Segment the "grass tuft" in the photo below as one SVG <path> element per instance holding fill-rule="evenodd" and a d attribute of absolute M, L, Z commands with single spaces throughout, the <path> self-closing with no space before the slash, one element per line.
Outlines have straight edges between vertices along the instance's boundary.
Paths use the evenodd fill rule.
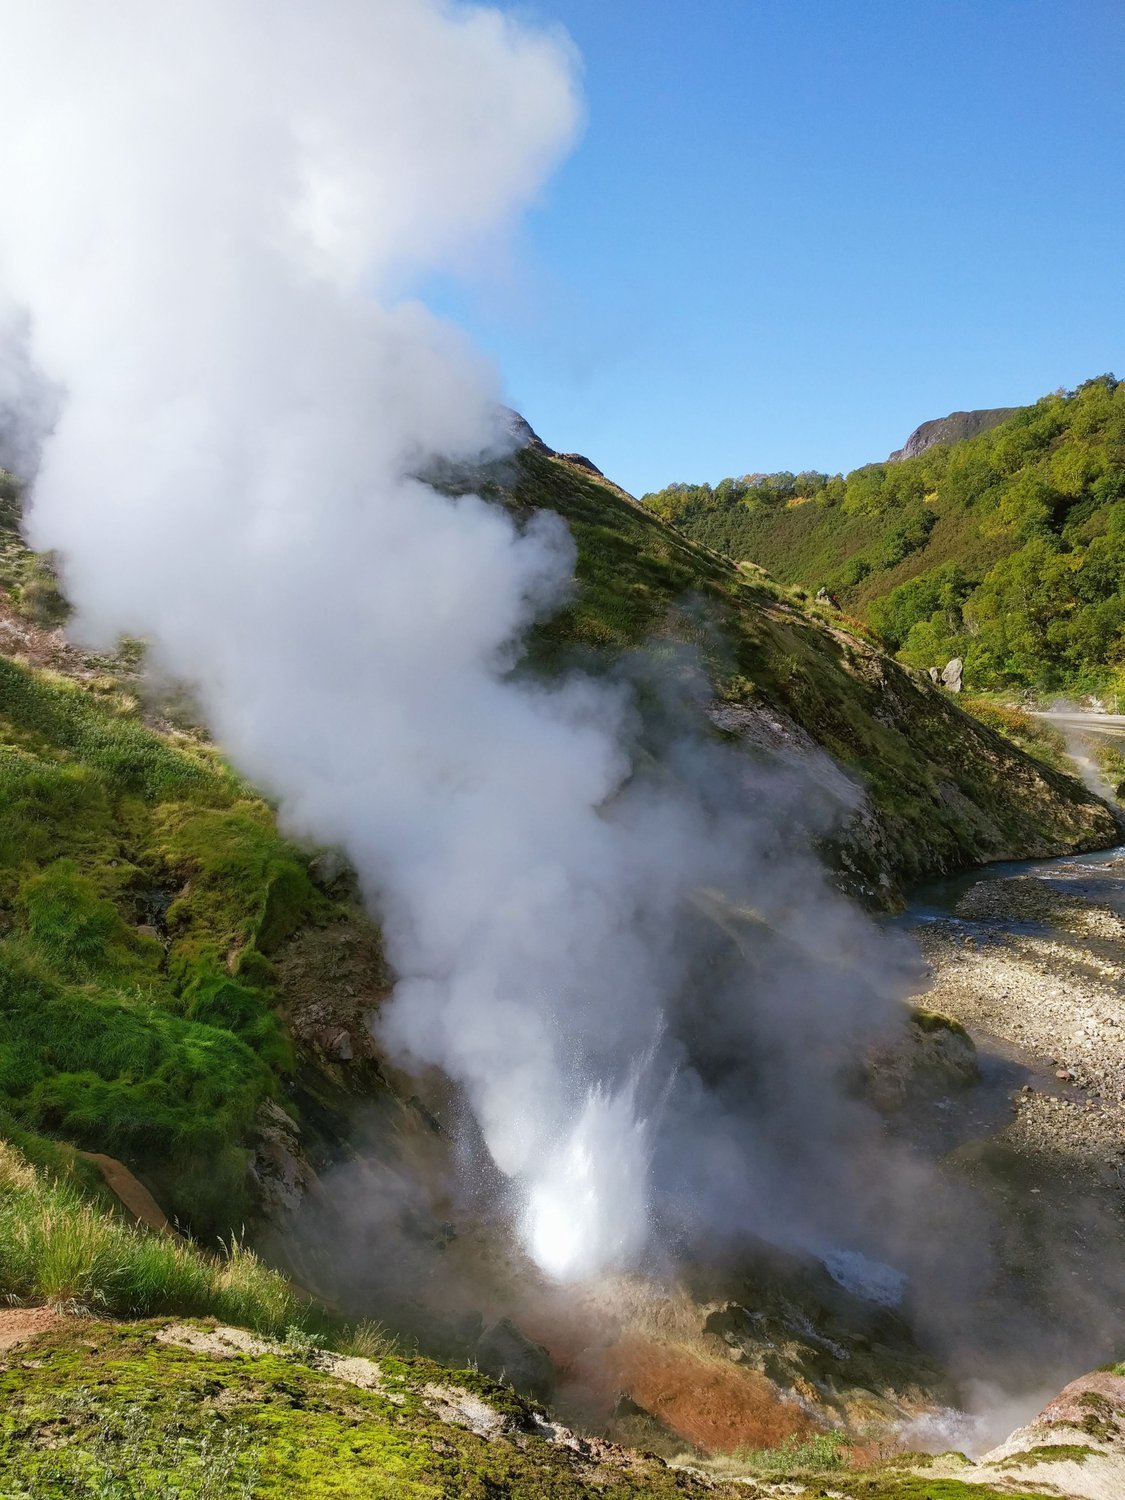
<path fill-rule="evenodd" d="M 49 1305 L 70 1311 L 136 1318 L 161 1315 L 211 1316 L 276 1337 L 306 1324 L 309 1314 L 286 1281 L 241 1244 L 233 1241 L 225 1255 L 215 1256 L 188 1242 L 135 1227 L 85 1198 L 73 1184 L 34 1171 L 14 1147 L 0 1141 L 0 1298 L 26 1305 Z"/>

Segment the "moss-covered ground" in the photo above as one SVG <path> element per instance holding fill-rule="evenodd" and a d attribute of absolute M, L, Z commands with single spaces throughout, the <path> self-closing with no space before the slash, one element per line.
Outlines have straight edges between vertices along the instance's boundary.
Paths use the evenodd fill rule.
<path fill-rule="evenodd" d="M 737 1478 L 698 1474 L 589 1439 L 552 1440 L 540 1409 L 480 1374 L 389 1355 L 344 1367 L 299 1341 L 233 1346 L 206 1320 L 170 1329 L 165 1319 L 134 1324 L 69 1323 L 0 1358 L 0 1496 L 8 1500 L 246 1500 L 370 1500 L 370 1496 L 407 1500 L 618 1500 L 711 1495 L 716 1500 L 773 1492 L 775 1484 L 800 1485 L 802 1494 L 868 1500 L 999 1500 L 1000 1491 L 950 1478 L 932 1478 L 888 1464 L 863 1472 L 836 1460 L 835 1440 L 752 1456 Z M 1018 1490 L 1019 1500 L 1046 1500 L 1038 1491 Z M 808 1459 L 830 1462 L 820 1473 Z"/>
<path fill-rule="evenodd" d="M 145 729 L 131 707 L 93 695 L 79 685 L 0 658 L 0 1121 L 120 1157 L 148 1175 L 166 1209 L 197 1232 L 213 1236 L 238 1227 L 251 1209 L 245 1193 L 247 1133 L 262 1102 L 277 1093 L 292 1050 L 273 1009 L 269 954 L 295 925 L 315 918 L 325 903 L 306 874 L 306 861 L 280 837 L 271 811 L 209 750 L 186 738 L 174 741 Z"/>
<path fill-rule="evenodd" d="M 584 1496 L 657 1497 L 703 1493 L 703 1486 L 653 1460 L 605 1461 L 605 1450 L 576 1451 L 542 1436 L 532 1407 L 474 1372 L 455 1373 L 422 1360 L 380 1359 L 377 1390 L 351 1384 L 315 1366 L 315 1356 L 297 1348 L 215 1354 L 158 1340 L 159 1322 L 125 1326 L 91 1323 L 47 1334 L 0 1369 L 0 1495 L 7 1497 L 181 1496 L 253 1496 L 257 1500 L 355 1500 L 389 1496 L 399 1500 L 501 1500 L 577 1500 Z M 426 1387 L 467 1392 L 500 1414 L 501 1430 L 486 1438 L 438 1413 Z M 208 1472 L 222 1478 L 222 1487 L 206 1488 Z M 734 1494 L 724 1485 L 711 1494 Z"/>

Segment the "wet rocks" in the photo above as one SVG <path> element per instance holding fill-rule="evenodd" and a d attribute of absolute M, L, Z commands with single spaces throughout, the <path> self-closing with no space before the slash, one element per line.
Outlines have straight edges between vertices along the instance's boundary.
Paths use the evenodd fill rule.
<path fill-rule="evenodd" d="M 257 1200 L 265 1213 L 275 1224 L 283 1222 L 299 1207 L 305 1194 L 315 1181 L 315 1174 L 301 1147 L 298 1126 L 289 1114 L 272 1101 L 266 1100 L 261 1107 L 255 1122 L 254 1152 L 249 1171 L 255 1183 Z"/>
<path fill-rule="evenodd" d="M 946 1094 L 972 1086 L 980 1076 L 976 1047 L 964 1026 L 954 1018 L 936 1011 L 914 1007 L 897 1046 L 883 1050 L 869 1059 L 866 1071 L 868 1095 L 878 1108 L 885 1110 L 901 1108 L 911 1099 Z"/>
<path fill-rule="evenodd" d="M 352 867 L 342 852 L 335 849 L 328 849 L 311 860 L 308 866 L 309 877 L 318 888 L 330 894 L 337 885 L 342 885 L 347 878 L 353 876 Z"/>

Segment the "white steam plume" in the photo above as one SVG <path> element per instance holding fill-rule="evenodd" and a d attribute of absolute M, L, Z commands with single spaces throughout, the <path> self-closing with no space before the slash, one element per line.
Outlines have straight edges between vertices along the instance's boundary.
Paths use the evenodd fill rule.
<path fill-rule="evenodd" d="M 440 1066 L 465 1089 L 494 1162 L 513 1181 L 523 1240 L 545 1269 L 560 1277 L 591 1274 L 637 1256 L 648 1234 L 653 1180 L 689 1179 L 740 1224 L 757 1214 L 753 1155 L 727 1104 L 776 1092 L 785 1153 L 816 1165 L 807 1099 L 776 1083 L 803 1072 L 822 1093 L 872 988 L 836 954 L 868 940 L 824 895 L 810 864 L 768 870 L 770 819 L 743 813 L 727 767 L 702 766 L 680 745 L 665 780 L 630 776 L 634 702 L 627 686 L 577 677 L 539 688 L 511 677 L 521 631 L 566 593 L 574 559 L 570 537 L 556 517 L 518 527 L 496 505 L 445 498 L 414 477 L 430 456 L 471 458 L 497 444 L 495 377 L 455 332 L 400 295 L 409 277 L 457 265 L 505 227 L 573 137 L 578 124 L 574 60 L 565 39 L 448 0 L 35 0 L 0 0 L 5 83 L 0 155 L 0 286 L 30 312 L 34 361 L 67 395 L 35 484 L 30 540 L 58 552 L 80 627 L 88 636 L 148 635 L 159 667 L 198 683 L 208 722 L 239 766 L 278 798 L 288 828 L 347 848 L 380 915 L 399 982 L 382 1034 L 400 1055 Z M 686 1020 L 677 1010 L 698 953 L 684 915 L 698 891 L 744 892 L 753 865 L 759 911 L 772 909 L 783 938 L 769 977 L 772 1011 L 755 1020 L 745 982 Z M 693 1027 L 724 1087 L 710 1092 L 687 1064 Z M 672 1097 L 683 1135 L 660 1146 L 652 1111 Z M 810 1164 L 809 1180 L 827 1205 L 834 1174 Z M 811 924 L 793 917 L 812 899 L 821 904 Z"/>
<path fill-rule="evenodd" d="M 397 1048 L 443 1067 L 466 1087 L 494 1161 L 526 1191 L 525 1234 L 551 1270 L 591 1269 L 637 1252 L 646 1232 L 647 1132 L 633 1114 L 632 1055 L 653 1042 L 670 981 L 669 919 L 687 889 L 725 873 L 690 808 L 667 796 L 607 817 L 602 809 L 629 771 L 618 733 L 629 710 L 625 694 L 578 678 L 554 690 L 517 689 L 505 676 L 519 632 L 567 588 L 573 549 L 561 523 L 542 517 L 521 531 L 495 506 L 443 498 L 409 475 L 430 454 L 473 456 L 496 442 L 496 380 L 453 331 L 395 293 L 407 275 L 454 263 L 513 216 L 573 137 L 579 112 L 568 44 L 484 9 L 431 1 L 202 0 L 191 7 L 151 0 L 46 0 L 32 7 L 5 0 L 0 16 L 7 79 L 0 159 L 0 273 L 7 291 L 32 314 L 34 358 L 67 397 L 34 491 L 32 543 L 56 550 L 86 635 L 147 634 L 161 667 L 199 683 L 209 722 L 238 764 L 278 796 L 288 827 L 345 845 L 380 908 L 400 983 L 384 1029 Z M 549 1226 L 570 1218 L 560 1196 L 581 1215 L 574 1256 L 560 1253 Z"/>

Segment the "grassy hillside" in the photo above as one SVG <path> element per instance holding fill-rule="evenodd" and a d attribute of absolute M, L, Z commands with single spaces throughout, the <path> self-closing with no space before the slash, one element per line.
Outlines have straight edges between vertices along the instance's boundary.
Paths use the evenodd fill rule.
<path fill-rule="evenodd" d="M 0 828 L 0 1301 L 53 1304 L 111 1317 L 216 1317 L 286 1341 L 217 1349 L 166 1339 L 166 1324 L 78 1324 L 1 1357 L 0 1491 L 27 1500 L 43 1497 L 414 1494 L 524 1497 L 727 1493 L 729 1468 L 703 1482 L 618 1450 L 551 1439 L 532 1406 L 481 1377 L 382 1352 L 367 1384 L 353 1379 L 370 1333 L 356 1340 L 245 1251 L 235 1238 L 264 1208 L 254 1162 L 262 1121 L 291 1123 L 298 1143 L 331 1136 L 347 1090 L 385 1089 L 364 1020 L 389 982 L 377 932 L 336 880 L 280 836 L 272 810 L 197 733 L 179 732 L 140 701 L 136 643 L 114 658 L 84 657 L 53 628 L 66 612 L 48 561 L 26 552 L 16 530 L 19 497 L 11 486 L 0 530 Z M 852 888 L 884 903 L 910 879 L 986 858 L 1094 846 L 1115 836 L 1111 815 L 1074 782 L 1030 760 L 859 637 L 695 544 L 582 465 L 529 450 L 490 483 L 517 517 L 548 506 L 567 518 L 579 546 L 578 584 L 570 606 L 535 632 L 522 671 L 554 672 L 574 663 L 598 672 L 640 644 L 693 644 L 713 685 L 715 721 L 699 728 L 745 742 L 747 751 L 842 765 L 862 795 L 859 810 L 832 848 Z M 83 1151 L 119 1157 L 204 1247 L 134 1227 Z M 831 1489 L 847 1456 L 831 1441 L 799 1450 L 746 1454 L 742 1472 L 776 1477 L 828 1467 L 814 1482 Z M 916 1476 L 865 1472 L 848 1481 L 857 1494 L 903 1499 L 931 1494 Z M 961 1499 L 967 1487 L 942 1479 L 936 1494 Z M 769 749 L 753 731 L 765 722 L 778 738 Z M 340 1051 L 340 1020 L 355 1026 Z"/>
<path fill-rule="evenodd" d="M 706 550 L 605 482 L 563 461 L 531 451 L 523 453 L 510 501 L 520 509 L 547 506 L 565 516 L 579 545 L 578 590 L 572 606 L 539 632 L 535 654 L 542 660 L 589 660 L 591 653 L 619 652 L 652 638 L 687 640 L 695 645 L 715 687 L 720 720 L 734 732 L 771 714 L 801 739 L 825 749 L 866 794 L 863 807 L 836 847 L 855 889 L 874 901 L 886 900 L 911 882 L 976 861 L 1112 843 L 1118 835 L 1114 817 L 1074 780 L 1020 753 L 1007 739 L 963 713 L 921 674 L 906 671 L 859 636 L 839 629 L 839 617 Z"/>
<path fill-rule="evenodd" d="M 135 1162 L 150 1174 L 167 1209 L 206 1233 L 228 1232 L 245 1218 L 247 1151 L 239 1143 L 291 1064 L 291 1048 L 273 1008 L 269 954 L 297 923 L 314 919 L 323 900 L 306 875 L 305 864 L 278 836 L 271 812 L 204 746 L 157 736 L 137 721 L 131 700 L 102 699 L 74 683 L 0 659 L 0 1118 Z"/>
<path fill-rule="evenodd" d="M 955 446 L 938 445 L 898 463 L 876 464 L 844 475 L 773 475 L 700 486 L 674 485 L 644 498 L 647 505 L 692 538 L 737 559 L 753 560 L 786 584 L 830 592 L 843 610 L 872 626 L 884 644 L 912 666 L 923 668 L 963 656 L 969 685 L 984 688 L 1020 686 L 1049 690 L 1125 687 L 1125 384 L 1106 376 L 1016 411 L 1006 421 Z"/>

